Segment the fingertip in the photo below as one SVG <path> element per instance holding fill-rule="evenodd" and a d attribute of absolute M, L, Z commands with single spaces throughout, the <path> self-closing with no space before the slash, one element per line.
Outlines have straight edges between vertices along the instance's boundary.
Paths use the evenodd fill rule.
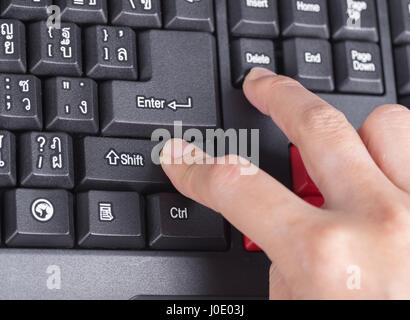
<path fill-rule="evenodd" d="M 245 84 L 250 81 L 254 81 L 264 77 L 274 76 L 278 75 L 272 71 L 268 69 L 259 67 L 255 67 L 254 69 L 253 67 L 246 77 L 245 80 L 244 84 Z"/>
<path fill-rule="evenodd" d="M 248 88 L 251 83 L 253 83 L 258 80 L 263 78 L 276 76 L 277 74 L 268 69 L 259 67 L 256 67 L 251 69 L 251 70 L 245 78 L 243 85 L 244 92 Z"/>
<path fill-rule="evenodd" d="M 161 152 L 160 157 L 161 164 L 163 167 L 175 163 L 175 160 L 181 158 L 188 152 L 187 147 L 189 143 L 182 139 L 180 139 L 174 138 L 176 139 L 171 139 L 166 142 Z"/>
<path fill-rule="evenodd" d="M 257 103 L 261 98 L 261 88 L 265 86 L 263 84 L 265 79 L 274 78 L 277 74 L 268 69 L 258 67 L 254 67 L 249 73 L 245 79 L 243 86 L 243 90 L 246 97 L 251 104 L 255 106 L 258 110 L 264 114 L 266 114 L 266 110 L 263 110 L 263 106 L 259 103 Z"/>

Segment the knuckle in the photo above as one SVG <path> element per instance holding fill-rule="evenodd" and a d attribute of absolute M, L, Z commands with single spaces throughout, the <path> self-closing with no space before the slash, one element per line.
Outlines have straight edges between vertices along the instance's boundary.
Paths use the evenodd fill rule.
<path fill-rule="evenodd" d="M 389 237 L 397 235 L 401 237 L 403 234 L 402 232 L 408 233 L 409 228 L 410 226 L 409 211 L 407 207 L 403 205 L 401 200 L 396 201 L 386 200 L 388 201 L 379 200 L 378 208 L 378 214 L 374 214 L 374 211 L 369 213 L 374 221 L 377 230 L 387 237 Z"/>
<path fill-rule="evenodd" d="M 340 131 L 340 129 L 346 128 L 348 124 L 347 120 L 344 114 L 340 111 L 331 106 L 324 103 L 320 103 L 317 105 L 309 108 L 303 111 L 301 118 L 300 129 L 306 132 L 306 131 L 314 133 L 315 132 L 322 134 L 324 133 L 329 134 L 336 133 Z"/>
<path fill-rule="evenodd" d="M 212 165 L 210 169 L 209 176 L 211 181 L 213 181 L 213 185 L 218 187 L 225 188 L 229 185 L 235 184 L 241 175 L 241 169 L 242 167 L 238 156 L 225 156 L 218 163 Z"/>
<path fill-rule="evenodd" d="M 198 185 L 197 181 L 198 177 L 198 171 L 197 171 L 199 167 L 196 165 L 190 165 L 185 172 L 181 179 L 177 181 L 174 181 L 178 190 L 182 191 L 185 196 L 190 197 L 196 197 L 199 195 L 198 192 Z"/>
<path fill-rule="evenodd" d="M 366 120 L 362 126 L 362 130 L 372 130 L 376 125 L 379 129 L 380 126 L 393 126 L 397 125 L 410 127 L 410 110 L 405 107 L 401 105 L 395 104 L 389 104 L 380 106 L 373 111 Z"/>
<path fill-rule="evenodd" d="M 397 104 L 388 104 L 377 107 L 372 113 L 371 116 L 373 116 L 375 119 L 382 120 L 393 118 L 400 117 L 400 119 L 403 114 L 410 114 L 408 109 L 405 107 L 401 105 Z"/>
<path fill-rule="evenodd" d="M 301 87 L 301 84 L 297 81 L 289 77 L 281 75 L 275 77 L 269 78 L 269 87 L 274 91 L 275 89 L 287 87 L 293 87 L 298 86 L 296 87 Z"/>
<path fill-rule="evenodd" d="M 330 223 L 329 222 L 315 225 L 307 232 L 303 246 L 300 255 L 304 257 L 304 267 L 310 278 L 315 281 L 324 277 L 329 277 L 329 281 L 337 268 L 340 267 L 339 263 L 349 255 L 351 243 L 352 233 L 353 231 L 339 221 Z"/>
<path fill-rule="evenodd" d="M 221 203 L 227 199 L 236 199 L 238 189 L 240 185 L 239 181 L 241 176 L 241 171 L 240 158 L 237 156 L 227 156 L 219 159 L 219 163 L 212 164 L 208 169 L 207 177 L 209 177 L 207 185 L 207 194 L 212 201 L 214 210 L 218 212 L 222 212 L 222 208 L 227 204 Z M 221 194 L 224 195 L 222 200 Z"/>
<path fill-rule="evenodd" d="M 325 223 L 316 225 L 309 231 L 309 235 L 307 243 L 307 252 L 309 256 L 317 262 L 321 262 L 325 263 L 329 258 L 342 244 L 346 244 L 351 235 L 351 231 L 348 227 L 343 224 L 339 222 L 333 221 L 335 222 L 323 224 Z"/>
<path fill-rule="evenodd" d="M 386 105 L 382 105 L 374 110 L 365 121 L 359 130 L 360 136 L 375 160 L 385 170 L 389 170 L 389 162 L 394 158 L 390 157 L 387 157 L 385 151 L 379 146 L 383 145 L 386 146 L 386 142 L 394 141 L 396 143 L 398 142 L 408 144 L 410 136 L 406 133 L 410 130 L 410 110 L 403 106 L 396 104 L 390 104 Z"/>

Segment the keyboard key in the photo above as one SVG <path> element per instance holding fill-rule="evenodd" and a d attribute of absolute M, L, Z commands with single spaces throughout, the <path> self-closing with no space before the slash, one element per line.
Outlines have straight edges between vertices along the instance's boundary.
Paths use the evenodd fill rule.
<path fill-rule="evenodd" d="M 375 2 L 374 0 L 334 0 L 329 2 L 329 12 L 333 38 L 337 40 L 364 40 L 376 42 L 379 41 L 377 16 Z"/>
<path fill-rule="evenodd" d="M 170 182 L 162 170 L 160 165 L 156 165 L 152 162 L 151 155 L 153 148 L 158 144 L 147 140 L 114 139 L 109 138 L 87 137 L 81 140 L 77 156 L 79 165 L 78 172 L 79 181 L 78 186 L 81 190 L 86 190 L 95 189 L 99 190 L 108 188 L 111 190 L 134 190 L 138 192 L 153 192 L 168 190 L 170 189 Z"/>
<path fill-rule="evenodd" d="M 16 144 L 15 137 L 12 133 L 5 131 L 0 131 L 0 188 L 8 187 L 12 187 L 16 185 Z"/>
<path fill-rule="evenodd" d="M 67 76 L 81 76 L 82 72 L 81 41 L 81 33 L 80 29 L 77 25 L 70 23 L 61 23 L 61 29 L 48 28 L 45 22 L 38 22 L 28 26 L 29 34 L 29 58 L 30 72 L 36 75 L 43 75 L 50 76 L 54 75 Z"/>
<path fill-rule="evenodd" d="M 390 24 L 391 28 L 393 43 L 397 45 L 400 44 L 410 43 L 410 0 L 391 0 L 387 2 L 390 6 L 390 13 L 391 21 L 395 22 Z"/>
<path fill-rule="evenodd" d="M 29 247 L 62 248 L 72 248 L 74 244 L 73 215 L 73 204 L 72 195 L 66 191 L 62 190 L 45 190 L 23 189 L 17 189 L 6 192 L 4 196 L 4 226 L 5 242 L 8 247 Z"/>
<path fill-rule="evenodd" d="M 108 20 L 107 8 L 107 4 L 106 0 L 54 0 L 54 3 L 61 8 L 61 19 L 64 21 L 68 21 L 80 24 L 106 24 Z"/>
<path fill-rule="evenodd" d="M 142 204 L 138 193 L 130 192 L 115 192 L 91 191 L 87 193 L 82 193 L 77 196 L 77 217 L 78 243 L 80 247 L 85 248 L 118 249 L 142 249 L 145 245 L 145 236 L 143 220 Z"/>
<path fill-rule="evenodd" d="M 295 146 L 290 146 L 290 155 L 292 175 L 293 190 L 298 196 L 302 197 L 306 197 L 315 196 L 313 197 L 321 196 L 320 192 L 314 183 L 309 176 L 305 167 L 302 159 L 300 154 L 298 150 Z"/>
<path fill-rule="evenodd" d="M 111 23 L 114 25 L 121 25 L 136 28 L 161 28 L 162 24 L 162 16 L 160 0 L 151 0 L 147 1 L 133 0 L 109 0 L 109 4 L 111 19 Z"/>
<path fill-rule="evenodd" d="M 87 76 L 97 79 L 114 79 L 137 80 L 137 70 L 136 37 L 132 29 L 125 27 L 115 27 L 95 26 L 87 29 L 85 33 L 86 45 L 86 70 Z"/>
<path fill-rule="evenodd" d="M 23 23 L 19 21 L 15 20 L 8 20 L 0 19 L 0 72 L 13 73 L 26 73 L 26 50 L 25 31 L 25 27 Z"/>
<path fill-rule="evenodd" d="M 140 55 L 140 78 L 149 81 L 143 82 L 134 82 L 117 81 L 105 82 L 100 85 L 100 98 L 101 128 L 103 135 L 145 138 L 150 138 L 153 131 L 159 127 L 174 132 L 174 121 L 182 121 L 183 129 L 192 128 L 203 130 L 218 127 L 218 114 L 216 61 L 214 36 L 205 33 L 153 30 L 141 33 L 138 42 L 143 50 Z"/>
<path fill-rule="evenodd" d="M 274 38 L 279 37 L 279 22 L 277 8 L 277 0 L 256 0 L 252 1 L 248 0 L 228 0 L 229 8 L 229 21 L 231 33 L 233 36 L 242 37 L 251 37 Z"/>
<path fill-rule="evenodd" d="M 164 26 L 168 29 L 201 31 L 210 32 L 214 32 L 214 17 L 213 0 L 167 0 L 163 1 L 164 19 Z"/>
<path fill-rule="evenodd" d="M 396 74 L 397 86 L 399 95 L 406 95 L 410 94 L 410 45 L 404 45 L 406 46 L 397 47 L 395 50 L 395 61 L 401 63 L 396 63 Z"/>
<path fill-rule="evenodd" d="M 245 236 L 243 237 L 244 241 L 244 246 L 246 251 L 257 252 L 263 251 L 252 241 L 252 240 Z"/>
<path fill-rule="evenodd" d="M 290 39 L 283 42 L 284 60 L 284 73 L 289 76 L 297 80 L 310 90 L 324 92 L 330 92 L 334 90 L 334 81 L 332 57 L 332 53 L 330 44 L 327 40 L 315 39 L 308 39 L 297 38 L 293 39 Z"/>
<path fill-rule="evenodd" d="M 409 72 L 410 68 L 410 45 L 404 45 L 406 46 L 397 47 L 395 50 L 395 60 L 402 62 L 396 65 L 396 74 L 397 86 L 399 95 L 406 95 L 410 94 L 410 76 Z"/>
<path fill-rule="evenodd" d="M 61 131 L 73 133 L 94 134 L 98 133 L 99 128 L 98 107 L 98 98 L 97 85 L 94 80 L 86 78 L 76 78 L 58 77 L 49 79 L 45 81 L 44 99 L 45 106 L 46 128 L 50 131 Z"/>
<path fill-rule="evenodd" d="M 32 20 L 42 20 L 48 18 L 47 7 L 52 5 L 52 0 L 0 0 L 0 16 L 7 18 L 12 18 L 21 20 L 25 21 Z"/>
<path fill-rule="evenodd" d="M 263 67 L 271 70 L 275 72 L 276 70 L 274 46 L 273 41 L 267 40 L 239 38 L 241 39 L 234 40 L 231 45 L 232 55 L 232 62 L 233 82 L 236 87 L 240 87 L 245 77 L 252 67 Z"/>
<path fill-rule="evenodd" d="M 58 133 L 33 132 L 24 134 L 19 138 L 20 182 L 23 187 L 44 187 L 70 189 L 74 187 L 73 150 L 71 137 L 64 133 Z"/>
<path fill-rule="evenodd" d="M 384 90 L 382 65 L 380 51 L 378 44 L 359 42 L 347 41 L 339 43 L 334 46 L 335 61 L 339 62 L 335 66 L 337 85 L 338 90 L 342 92 L 354 93 L 383 94 Z"/>
<path fill-rule="evenodd" d="M 178 194 L 163 194 L 151 195 L 147 197 L 147 225 L 149 237 L 149 245 L 151 249 L 168 250 L 199 250 L 222 251 L 227 249 L 227 242 L 225 230 L 225 223 L 222 216 L 203 206 Z"/>
<path fill-rule="evenodd" d="M 30 75 L 14 75 L 2 74 L 0 77 L 0 128 L 11 130 L 42 130 L 42 117 L 41 82 L 37 77 Z"/>
<path fill-rule="evenodd" d="M 302 37 L 329 38 L 330 33 L 329 30 L 327 10 L 327 0 L 280 0 L 281 23 L 283 36 L 288 37 Z"/>

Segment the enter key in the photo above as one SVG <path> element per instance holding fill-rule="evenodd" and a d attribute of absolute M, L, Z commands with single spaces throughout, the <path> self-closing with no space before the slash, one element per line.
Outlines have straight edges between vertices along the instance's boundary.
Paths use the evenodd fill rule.
<path fill-rule="evenodd" d="M 100 88 L 101 100 L 102 133 L 108 136 L 150 138 L 153 131 L 159 128 L 169 130 L 172 135 L 175 121 L 182 122 L 182 129 L 198 128 L 202 131 L 219 127 L 215 41 L 214 36 L 209 33 L 173 31 L 151 30 L 140 34 L 139 39 L 140 53 L 139 57 L 140 81 L 111 81 L 103 83 Z"/>

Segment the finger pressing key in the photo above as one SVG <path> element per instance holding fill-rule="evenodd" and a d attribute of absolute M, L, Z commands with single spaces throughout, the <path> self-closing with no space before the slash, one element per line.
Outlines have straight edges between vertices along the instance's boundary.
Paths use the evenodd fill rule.
<path fill-rule="evenodd" d="M 250 102 L 263 113 L 270 116 L 287 136 L 299 149 L 309 174 L 324 196 L 329 207 L 335 207 L 346 206 L 346 202 L 353 204 L 363 201 L 363 197 L 374 197 L 374 192 L 362 193 L 363 187 L 382 188 L 389 182 L 373 161 L 357 132 L 342 113 L 292 79 L 278 75 L 262 68 L 254 68 L 245 80 L 244 87 L 245 94 Z"/>
<path fill-rule="evenodd" d="M 177 189 L 186 196 L 220 213 L 238 229 L 254 241 L 273 259 L 279 263 L 282 256 L 295 251 L 289 248 L 299 241 L 303 241 L 302 235 L 309 226 L 313 225 L 322 218 L 321 212 L 318 208 L 316 216 L 311 207 L 274 179 L 261 170 L 255 170 L 255 175 L 244 175 L 240 173 L 243 168 L 247 168 L 252 165 L 244 160 L 237 157 L 213 159 L 198 148 L 182 140 L 176 139 L 167 142 L 162 152 L 161 159 L 162 167 Z"/>

